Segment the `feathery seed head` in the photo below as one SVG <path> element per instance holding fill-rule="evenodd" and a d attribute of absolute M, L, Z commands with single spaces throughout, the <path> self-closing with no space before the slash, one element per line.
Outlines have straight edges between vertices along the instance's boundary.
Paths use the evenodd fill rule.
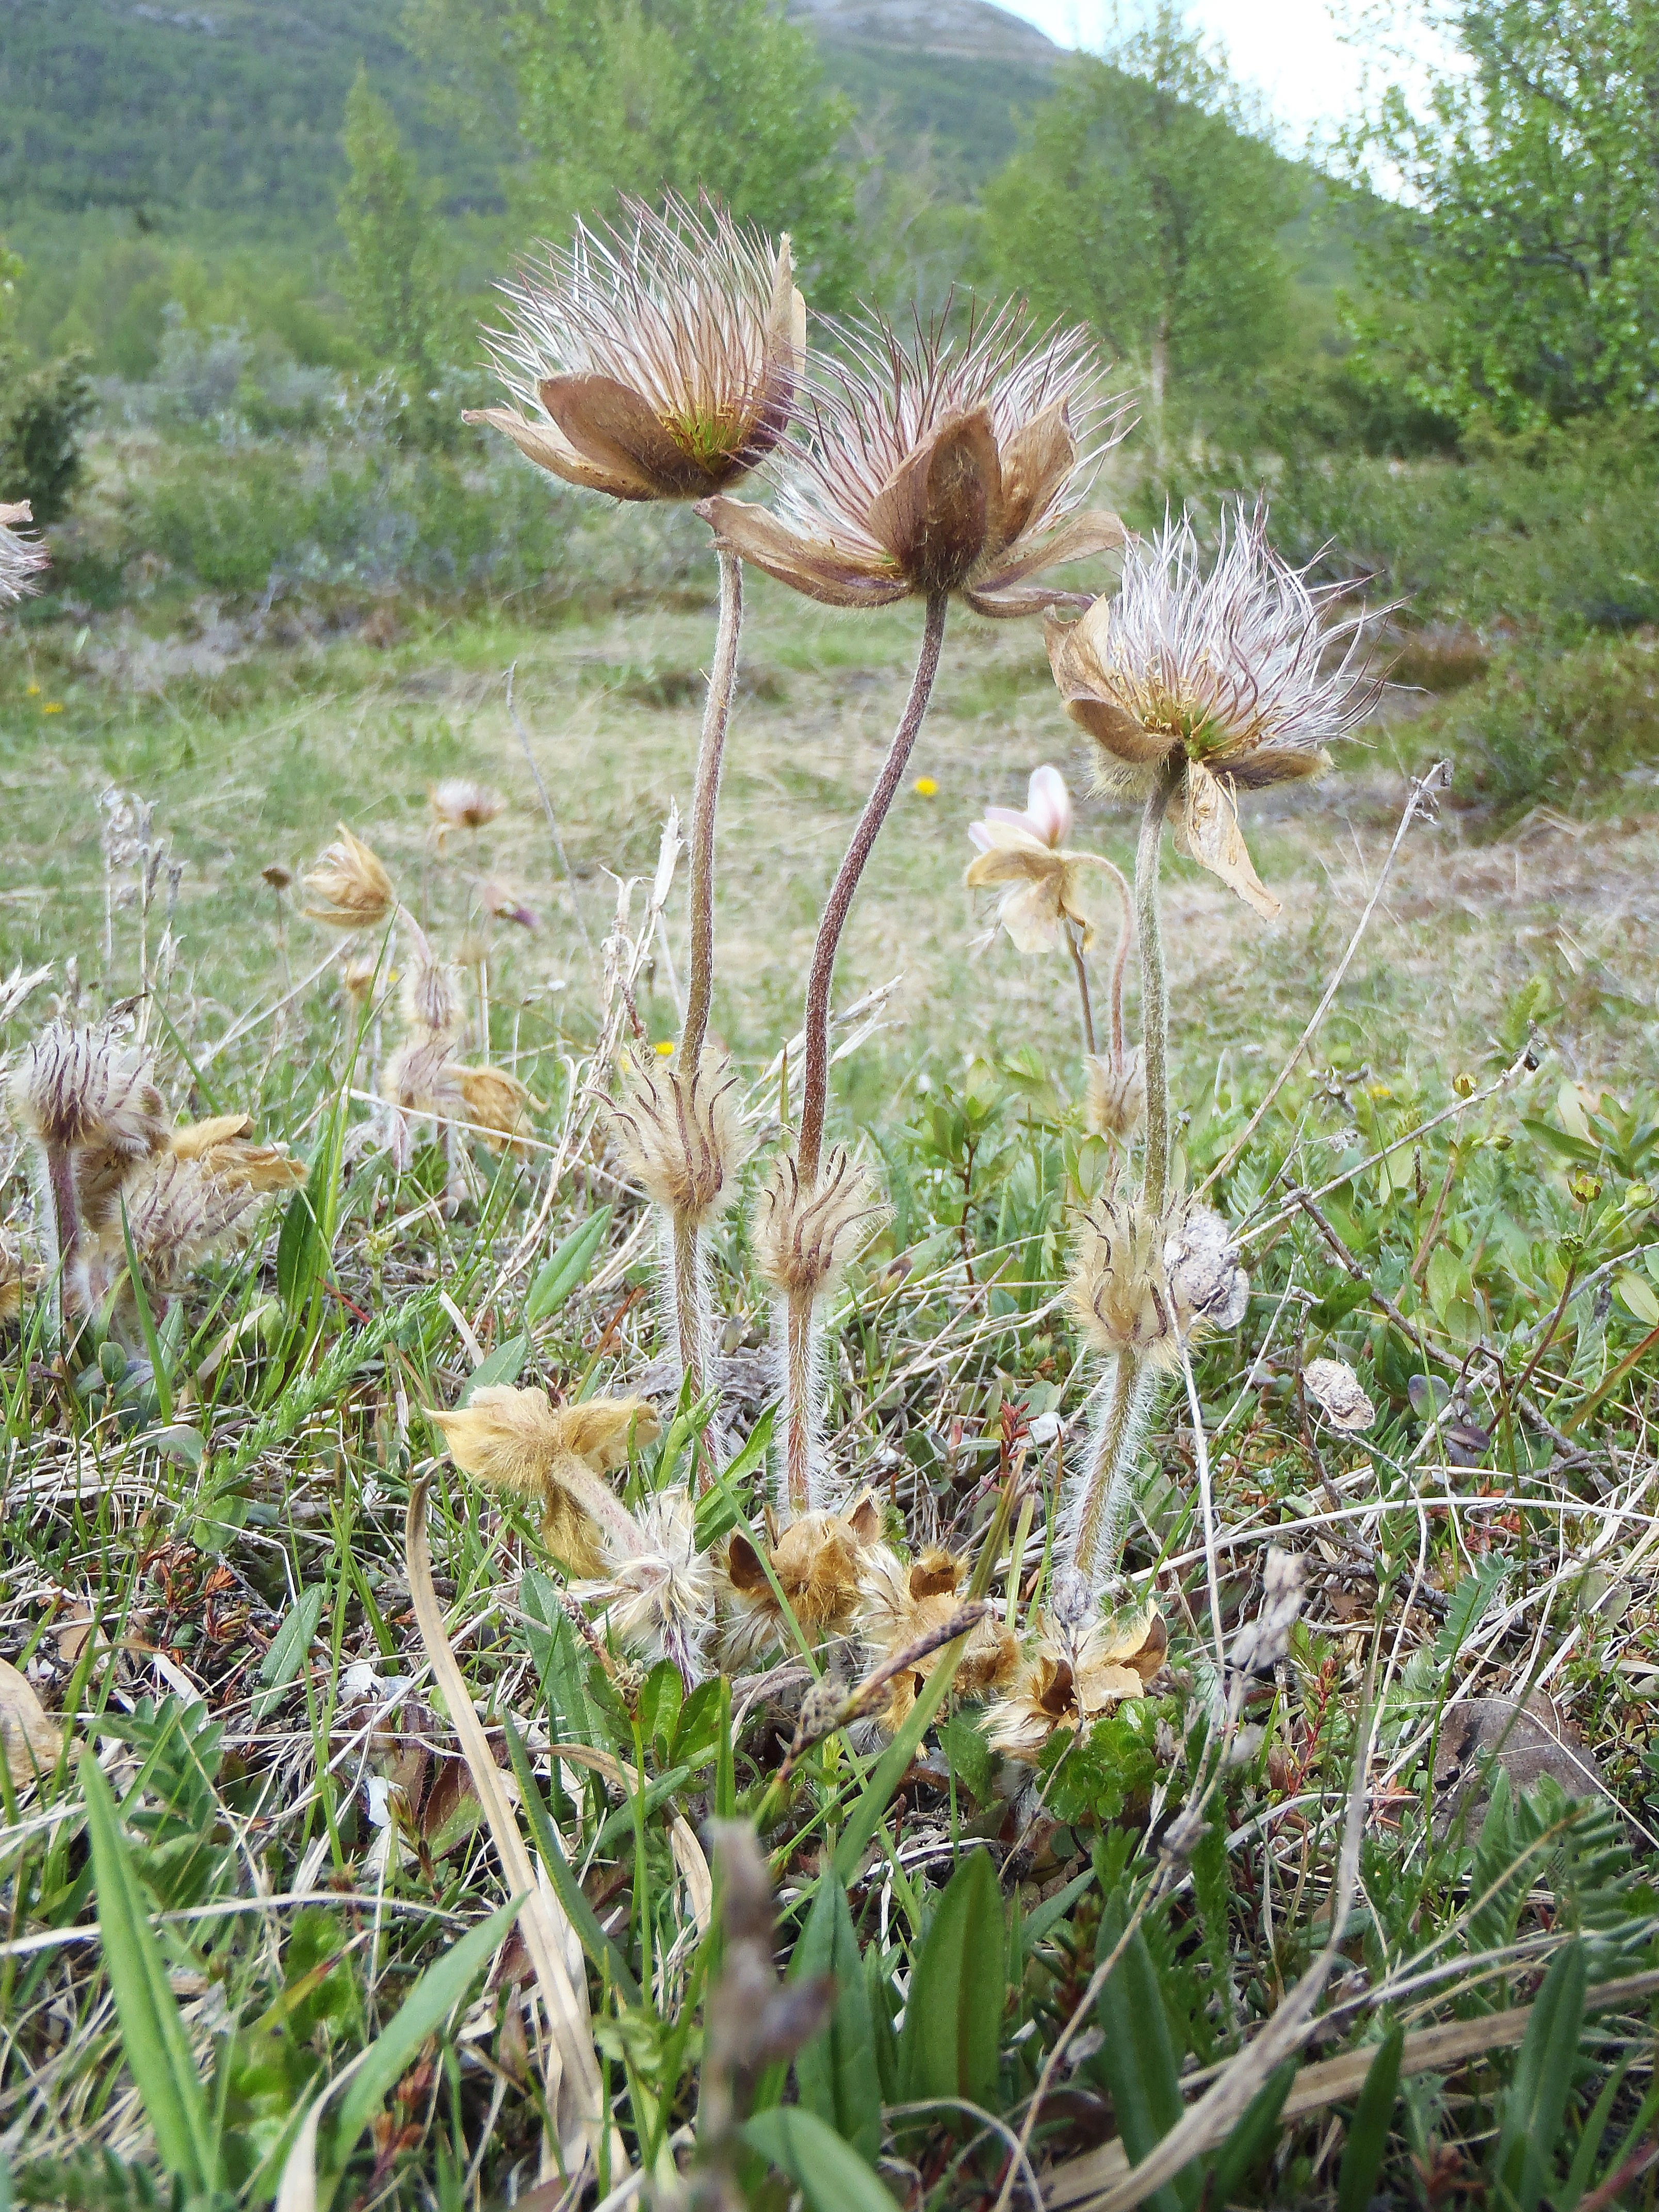
<path fill-rule="evenodd" d="M 486 826 L 505 811 L 507 801 L 489 785 L 472 779 L 458 777 L 441 780 L 429 788 L 429 801 L 441 840 L 447 830 L 458 829 L 476 830 Z"/>
<path fill-rule="evenodd" d="M 793 1156 L 781 1155 L 759 1195 L 750 1231 L 757 1271 L 781 1296 L 824 1297 L 887 1211 L 872 1180 L 842 1147 L 831 1147 L 824 1156 L 817 1184 L 811 1191 L 803 1187 Z"/>
<path fill-rule="evenodd" d="M 884 605 L 915 593 L 957 592 L 981 614 L 1009 617 L 1036 611 L 1068 595 L 1025 584 L 1042 569 L 1122 544 L 1123 530 L 1115 515 L 1077 512 L 1089 463 L 1127 428 L 1124 406 L 1098 398 L 1099 365 L 1085 332 L 1074 329 L 1036 336 L 1012 303 L 956 341 L 936 321 L 907 346 L 879 315 L 839 331 L 845 360 L 822 360 L 777 513 L 722 497 L 701 507 L 721 542 L 793 587 L 834 605 Z"/>
<path fill-rule="evenodd" d="M 1122 1063 L 1109 1053 L 1085 1056 L 1085 1125 L 1091 1133 L 1121 1139 L 1127 1138 L 1139 1123 L 1145 1109 L 1146 1088 L 1141 1052 L 1137 1047 Z"/>
<path fill-rule="evenodd" d="M 653 1495 L 631 1517 L 635 1541 L 627 1550 L 611 1543 L 605 1548 L 609 1580 L 599 1597 L 623 1645 L 648 1665 L 672 1658 L 690 1686 L 705 1673 L 704 1653 L 714 1625 L 715 1574 L 709 1557 L 696 1548 L 694 1504 L 685 1487 Z"/>
<path fill-rule="evenodd" d="M 1163 1664 L 1168 1648 L 1167 1631 L 1158 1610 L 1152 1608 L 1118 1620 L 1097 1619 L 1081 1630 L 1051 1624 L 1009 1688 L 991 1707 L 986 1736 L 992 1747 L 1023 1763 L 1035 1763 L 1053 1734 L 1085 1732 L 1118 1702 L 1141 1696 Z"/>
<path fill-rule="evenodd" d="M 684 1226 L 701 1227 L 718 1217 L 736 1196 L 741 1169 L 752 1146 L 752 1134 L 742 1115 L 738 1082 L 724 1056 L 709 1056 L 689 1070 L 655 1062 L 637 1052 L 628 1058 L 621 1069 L 620 1097 L 611 1107 L 611 1128 L 626 1165 L 653 1201 Z"/>
<path fill-rule="evenodd" d="M 1197 1329 L 1231 1329 L 1243 1318 L 1249 1282 L 1222 1217 L 1193 1200 L 1177 1200 L 1163 1216 L 1149 1216 L 1133 1200 L 1108 1197 L 1080 1217 L 1070 1288 L 1073 1311 L 1087 1340 L 1105 1355 L 1130 1351 L 1159 1366 L 1174 1365 Z"/>
<path fill-rule="evenodd" d="M 1237 793 L 1320 775 L 1330 763 L 1326 747 L 1365 721 L 1382 687 L 1364 668 L 1365 611 L 1332 622 L 1331 609 L 1348 587 L 1311 586 L 1267 544 L 1265 505 L 1248 516 L 1242 504 L 1223 527 L 1216 556 L 1206 573 L 1195 533 L 1185 516 L 1127 550 L 1120 592 L 1097 600 L 1075 623 L 1049 621 L 1047 641 L 1054 678 L 1070 715 L 1096 742 L 1102 789 L 1146 790 L 1170 759 L 1182 760 L 1182 786 L 1174 800 L 1178 845 L 1270 920 L 1279 906 L 1256 878 L 1237 824 Z"/>
<path fill-rule="evenodd" d="M 404 1115 L 428 1115 L 443 1121 L 459 1117 L 465 1104 L 452 1045 L 447 1038 L 419 1029 L 388 1057 L 380 1079 L 380 1095 L 386 1103 Z"/>
<path fill-rule="evenodd" d="M 400 1003 L 404 1020 L 412 1032 L 431 1042 L 451 1040 L 461 1026 L 462 1013 L 458 969 L 437 958 L 423 932 L 410 919 L 404 921 L 411 941 L 410 957 L 401 981 Z"/>
<path fill-rule="evenodd" d="M 805 351 L 805 319 L 787 235 L 775 246 L 706 198 L 698 210 L 672 194 L 660 214 L 640 200 L 623 198 L 627 228 L 592 232 L 580 223 L 568 249 L 549 248 L 547 272 L 526 270 L 519 283 L 503 287 L 510 325 L 485 340 L 516 407 L 480 410 L 465 417 L 502 430 L 533 461 L 562 480 L 627 501 L 697 501 L 737 483 L 775 448 L 792 416 Z"/>
<path fill-rule="evenodd" d="M 175 1288 L 202 1258 L 243 1224 L 257 1204 L 258 1194 L 247 1184 L 215 1174 L 203 1159 L 182 1158 L 163 1150 L 140 1161 L 121 1187 L 114 1220 L 101 1232 L 105 1260 L 117 1267 L 125 1255 L 119 1216 L 123 1206 L 134 1249 L 148 1278 L 160 1290 Z"/>
<path fill-rule="evenodd" d="M 397 901 L 392 879 L 375 852 L 341 823 L 336 841 L 329 845 L 301 879 L 313 901 L 303 909 L 307 918 L 341 930 L 354 932 L 381 927 L 396 909 Z"/>
<path fill-rule="evenodd" d="M 29 524 L 33 519 L 29 501 L 0 505 L 0 606 L 10 605 L 40 588 L 37 579 L 50 560 L 46 547 L 37 539 L 19 535 L 18 526 Z"/>
<path fill-rule="evenodd" d="M 58 1019 L 49 1024 L 25 1052 L 10 1076 L 9 1099 L 13 1115 L 23 1133 L 50 1152 L 100 1149 L 128 1160 L 151 1152 L 165 1137 L 163 1107 L 147 1054 L 120 1042 L 108 1027 L 79 1028 Z"/>
<path fill-rule="evenodd" d="M 1133 1200 L 1104 1197 L 1079 1218 L 1069 1290 L 1073 1313 L 1085 1338 L 1097 1350 L 1109 1356 L 1127 1350 L 1157 1359 L 1178 1356 L 1173 1304 L 1163 1258 L 1164 1231 L 1161 1218 L 1147 1215 Z"/>

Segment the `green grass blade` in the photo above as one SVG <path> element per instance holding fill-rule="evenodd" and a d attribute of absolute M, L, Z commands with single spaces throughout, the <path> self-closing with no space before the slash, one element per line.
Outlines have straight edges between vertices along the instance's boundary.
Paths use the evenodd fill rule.
<path fill-rule="evenodd" d="M 917 1747 L 950 1688 L 963 1645 L 960 1640 L 944 1651 L 905 1721 L 853 1804 L 834 1852 L 834 1869 L 844 1886 L 850 1885 L 857 1875 L 863 1854 L 875 1832 L 891 1796 L 908 1771 Z"/>
<path fill-rule="evenodd" d="M 331 2136 L 331 2167 L 337 2173 L 389 2091 L 396 2085 L 422 2045 L 463 1999 L 512 1924 L 524 1900 L 519 1898 L 506 1901 L 428 1968 L 413 1985 L 398 2010 L 368 2050 L 343 2096 Z"/>
<path fill-rule="evenodd" d="M 1497 2178 L 1522 2212 L 1536 2212 L 1552 2165 L 1571 2084 L 1583 2017 L 1587 1965 L 1583 1944 L 1575 1939 L 1555 1955 L 1540 1988 L 1517 2057 L 1514 2077 L 1504 2097 L 1495 2165 Z"/>
<path fill-rule="evenodd" d="M 1403 2027 L 1395 2026 L 1380 2044 L 1368 2069 L 1352 2123 L 1340 2170 L 1336 2212 L 1366 2212 L 1386 2154 L 1396 2098 L 1404 2038 Z"/>
<path fill-rule="evenodd" d="M 1000 1889 L 988 1851 L 976 1848 L 965 1856 L 939 1899 L 912 1974 L 900 2051 L 900 2075 L 902 2102 L 963 2098 L 984 2106 L 994 2101 L 1005 1978 L 1005 1931 Z"/>
<path fill-rule="evenodd" d="M 1183 2115 L 1177 2064 L 1156 1967 L 1144 1935 L 1137 1927 L 1103 1987 L 1097 2002 L 1097 2017 L 1104 2039 L 1097 2059 L 1111 2094 L 1120 2136 L 1132 2164 L 1139 2164 Z M 1193 2165 L 1146 2200 L 1155 2212 L 1179 2212 L 1196 2202 L 1200 2177 Z M 1125 1894 L 1120 1888 L 1108 1901 L 1098 1938 L 1099 1955 L 1105 1956 L 1121 1939 L 1127 1917 Z"/>
<path fill-rule="evenodd" d="M 197 2066 L 119 1823 L 114 1799 L 101 1769 L 88 1753 L 79 1769 L 92 1856 L 101 1948 L 122 2034 L 123 2053 L 153 2129 L 161 2164 L 191 2192 L 217 2186 L 219 2160 Z"/>
<path fill-rule="evenodd" d="M 799 2107 L 778 2106 L 750 2118 L 741 2132 L 750 2146 L 789 2177 L 801 2192 L 809 2212 L 894 2212 L 894 2199 L 863 2159 L 818 2117 Z"/>
<path fill-rule="evenodd" d="M 526 1328 L 530 1329 L 557 1311 L 585 1279 L 588 1268 L 606 1233 L 612 1213 L 610 1206 L 600 1206 L 561 1242 L 532 1283 L 525 1302 L 524 1318 Z"/>
<path fill-rule="evenodd" d="M 881 2088 L 877 2066 L 871 2003 L 845 1891 L 830 1868 L 821 1879 L 788 1970 L 793 1981 L 830 1976 L 836 1986 L 836 2006 L 829 2021 L 796 2055 L 795 2069 L 800 2106 L 818 2116 L 872 2165 L 880 2152 L 882 2137 Z"/>
<path fill-rule="evenodd" d="M 130 1283 L 148 1356 L 151 1365 L 160 1419 L 164 1426 L 173 1424 L 173 1400 L 167 1358 L 158 1333 L 145 1289 L 131 1234 L 125 1200 L 122 1195 L 120 1201 L 122 1234 Z"/>
<path fill-rule="evenodd" d="M 635 2005 L 643 2002 L 640 1989 L 621 1947 L 601 1928 L 586 1898 L 564 1856 L 559 1839 L 521 1738 L 510 1714 L 503 1715 L 503 1724 L 508 1751 L 533 1839 L 547 1874 L 590 1960 L 609 1975 L 627 2003 Z"/>

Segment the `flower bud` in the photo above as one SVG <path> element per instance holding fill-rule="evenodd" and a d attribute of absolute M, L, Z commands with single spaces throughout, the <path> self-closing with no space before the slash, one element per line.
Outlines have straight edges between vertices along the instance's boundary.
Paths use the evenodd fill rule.
<path fill-rule="evenodd" d="M 795 1160 L 789 1155 L 781 1156 L 760 1194 L 751 1230 L 755 1264 L 763 1279 L 782 1297 L 824 1297 L 887 1211 L 872 1181 L 843 1148 L 833 1146 L 824 1158 L 817 1185 L 809 1190 L 802 1185 Z"/>
<path fill-rule="evenodd" d="M 736 1079 L 722 1056 L 687 1069 L 653 1067 L 643 1054 L 634 1054 L 623 1066 L 620 1098 L 611 1106 L 611 1127 L 626 1164 L 652 1200 L 684 1227 L 702 1227 L 719 1216 L 736 1196 L 741 1169 L 750 1147 L 750 1134 L 741 1114 Z"/>

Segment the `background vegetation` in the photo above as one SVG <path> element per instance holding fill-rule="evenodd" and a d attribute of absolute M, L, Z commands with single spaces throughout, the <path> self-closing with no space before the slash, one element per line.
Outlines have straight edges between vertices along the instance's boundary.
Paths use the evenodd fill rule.
<path fill-rule="evenodd" d="M 504 1874 L 417 1627 L 402 1519 L 413 1480 L 433 1476 L 435 1598 L 527 1821 L 556 1822 L 601 2062 L 631 2158 L 659 2160 L 701 2124 L 702 2006 L 720 1969 L 675 1814 L 760 1814 L 795 1978 L 833 1978 L 835 2010 L 794 2054 L 738 2086 L 752 2117 L 734 2184 L 756 2204 L 986 2206 L 1041 2085 L 1032 2151 L 1055 2205 L 1087 2203 L 1331 1953 L 1317 2035 L 1152 2200 L 1159 2207 L 1653 2203 L 1659 1570 L 1652 1563 L 1655 1339 L 1659 1329 L 1659 430 L 1650 112 L 1659 9 L 1503 1 L 1444 19 L 1472 64 L 1414 110 L 1387 99 L 1346 154 L 1292 159 L 1230 76 L 1168 10 L 1100 57 L 939 56 L 833 35 L 736 0 L 11 0 L 0 100 L 0 500 L 32 495 L 52 545 L 47 588 L 0 627 L 0 1039 L 143 1003 L 170 1110 L 245 1111 L 311 1163 L 327 1234 L 276 1216 L 70 1372 L 47 1355 L 36 1307 L 0 1341 L 0 1648 L 44 1704 L 48 1757 L 0 1759 L 0 2200 L 84 2208 L 270 2203 L 305 2106 L 368 2052 L 319 2133 L 320 2202 L 471 2209 L 538 2197 L 541 2061 L 526 2045 L 522 1954 L 486 1984 Z M 1323 580 L 1367 580 L 1394 687 L 1335 775 L 1248 826 L 1284 897 L 1273 934 L 1207 878 L 1170 860 L 1167 921 L 1188 1176 L 1249 1235 L 1253 1298 L 1198 1364 L 1230 1631 L 1259 1606 L 1270 1536 L 1313 1563 L 1304 1613 L 1224 1768 L 1205 1676 L 1211 1599 L 1188 1408 L 1165 1406 L 1130 1567 L 1166 1609 L 1174 1665 L 1158 1693 L 1039 1776 L 1033 1810 L 964 1711 L 884 1761 L 832 1737 L 780 1784 L 806 1668 L 683 1698 L 675 1677 L 623 1677 L 559 1607 L 534 1528 L 447 1468 L 424 1408 L 447 1407 L 485 1367 L 569 1391 L 633 1387 L 658 1352 L 645 1212 L 592 1135 L 593 1056 L 607 1000 L 599 947 L 632 878 L 633 1006 L 648 1042 L 676 1028 L 678 885 L 641 922 L 671 803 L 684 804 L 714 588 L 706 532 L 672 509 L 617 513 L 550 483 L 459 421 L 491 392 L 475 337 L 491 284 L 538 233 L 659 182 L 727 192 L 741 212 L 795 229 L 810 301 L 962 316 L 970 287 L 1090 321 L 1138 400 L 1103 488 L 1132 524 L 1267 493 L 1275 540 Z M 844 951 L 836 1109 L 894 1200 L 833 1318 L 833 1448 L 921 1540 L 982 1542 L 1000 1484 L 1034 1499 L 1024 1547 L 996 1577 L 1024 1620 L 1047 1592 L 1047 1500 L 1081 1444 L 1087 1382 L 1059 1303 L 1068 1206 L 1098 1172 L 1083 1132 L 1071 975 L 978 936 L 960 874 L 985 801 L 1058 759 L 1084 785 L 1042 650 L 1025 627 L 955 618 L 917 772 L 874 856 Z M 724 801 L 718 1025 L 775 1137 L 781 1067 L 823 888 L 904 692 L 912 610 L 853 620 L 755 586 Z M 360 1017 L 287 884 L 344 818 L 383 854 L 433 939 L 471 972 L 485 886 L 519 918 L 492 935 L 482 1045 L 532 1085 L 524 1157 L 469 1148 L 459 1203 L 435 1144 L 405 1170 L 376 1141 L 372 1081 L 390 1000 Z M 1455 1829 L 1437 1736 L 1448 1693 L 1515 1707 L 1535 1692 L 1593 1755 L 1606 1795 L 1571 1761 L 1522 1763 Z M 1351 1914 L 1330 1926 L 1331 1876 L 1367 1684 L 1380 1778 Z M 754 1376 L 766 1329 L 738 1206 L 715 1240 L 726 1354 Z M 1377 880 L 1412 775 L 1450 763 L 1304 1055 L 1311 991 L 1332 975 Z M 507 810 L 470 851 L 434 842 L 428 787 L 481 775 Z M 1376 1419 L 1334 1431 L 1301 1378 L 1318 1354 L 1347 1360 Z M 684 1423 L 624 1479 L 640 1498 L 684 1469 Z M 114 1746 L 112 1806 L 82 1787 L 72 1745 Z M 9 1161 L 0 1249 L 22 1249 L 30 1200 Z M 1097 806 L 1079 830 L 1127 862 L 1133 825 Z M 1208 1825 L 1170 1846 L 1170 1810 L 1207 1782 Z M 1292 1073 L 1237 1159 L 1233 1145 L 1277 1071 Z"/>

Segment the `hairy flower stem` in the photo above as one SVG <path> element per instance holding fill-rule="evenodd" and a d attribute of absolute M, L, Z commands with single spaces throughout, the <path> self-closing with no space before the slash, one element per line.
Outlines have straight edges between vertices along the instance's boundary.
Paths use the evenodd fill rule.
<path fill-rule="evenodd" d="M 1085 1054 L 1092 1056 L 1096 1051 L 1096 1040 L 1086 964 L 1076 927 L 1068 921 L 1064 925 L 1067 946 L 1076 974 L 1079 991 L 1081 1025 Z"/>
<path fill-rule="evenodd" d="M 1135 873 L 1135 904 L 1140 959 L 1142 1036 L 1146 1093 L 1146 1139 L 1140 1199 L 1148 1214 L 1161 1213 L 1166 1199 L 1170 1165 L 1170 1112 L 1167 1070 L 1168 1020 L 1166 985 L 1158 908 L 1158 884 L 1164 816 L 1185 761 L 1177 754 L 1175 763 L 1164 769 L 1146 803 L 1138 843 Z"/>
<path fill-rule="evenodd" d="M 816 941 L 806 994 L 803 1098 L 797 1158 L 802 1187 L 809 1191 L 815 1187 L 822 1148 L 828 1091 L 830 997 L 837 946 L 861 872 L 901 782 L 927 708 L 940 657 L 948 602 L 945 593 L 933 593 L 927 599 L 924 632 L 910 690 L 880 775 L 867 800 L 829 896 Z"/>
<path fill-rule="evenodd" d="M 70 1149 L 53 1146 L 40 1147 L 46 1200 L 40 1215 L 52 1248 L 44 1253 L 48 1277 L 48 1321 L 52 1342 L 60 1343 L 64 1333 L 66 1296 L 78 1250 L 79 1221 L 74 1154 Z"/>
<path fill-rule="evenodd" d="M 701 1226 L 678 1214 L 668 1218 L 674 1320 L 678 1353 L 683 1373 L 689 1382 L 693 1404 L 706 1390 L 711 1319 L 704 1234 Z"/>
<path fill-rule="evenodd" d="M 714 970 L 714 899 L 716 817 L 725 744 L 733 697 L 742 617 L 742 574 L 738 556 L 717 547 L 720 580 L 719 617 L 696 762 L 690 837 L 690 953 L 686 1008 L 676 1057 L 676 1068 L 694 1078 L 701 1062 L 710 1014 Z M 708 1357 L 713 1334 L 705 1234 L 702 1227 L 675 1214 L 667 1219 L 668 1263 L 678 1358 L 695 1401 L 708 1387 Z"/>
<path fill-rule="evenodd" d="M 1144 1431 L 1155 1379 L 1149 1366 L 1127 1348 L 1118 1353 L 1100 1411 L 1065 1559 L 1079 1615 L 1089 1611 L 1118 1568 L 1133 1490 L 1133 1465 Z"/>
<path fill-rule="evenodd" d="M 821 1416 L 819 1396 L 822 1386 L 814 1346 L 817 1302 L 809 1291 L 790 1294 L 783 1307 L 786 1492 L 792 1516 L 802 1514 L 825 1502 L 814 1495 L 820 1486 L 814 1480 L 819 1449 Z"/>

